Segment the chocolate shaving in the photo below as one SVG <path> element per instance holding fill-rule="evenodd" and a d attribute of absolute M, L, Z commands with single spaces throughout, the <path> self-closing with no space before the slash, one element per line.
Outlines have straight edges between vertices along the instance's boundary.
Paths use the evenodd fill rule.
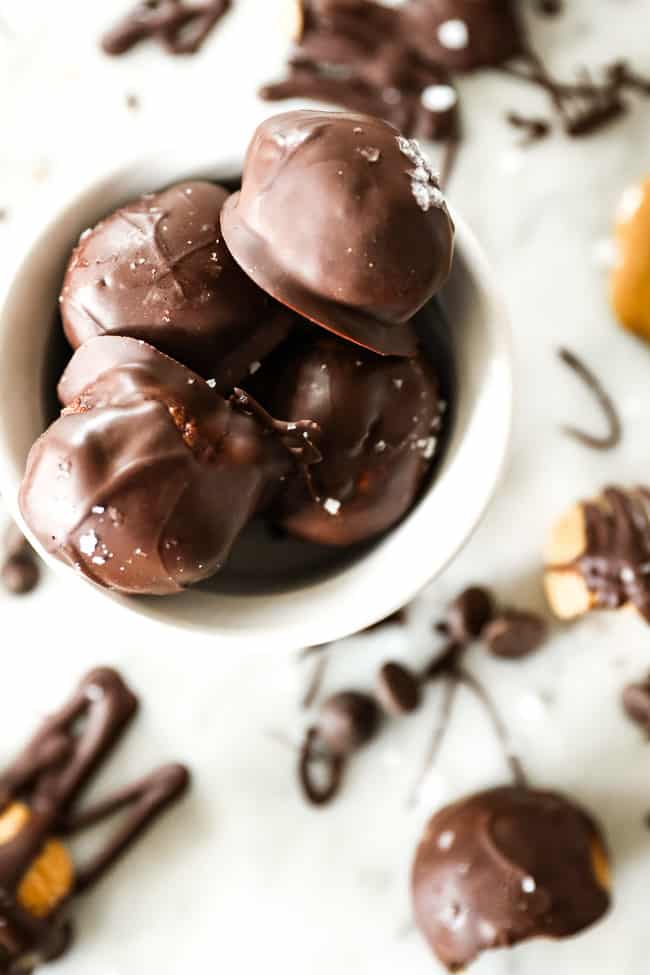
<path fill-rule="evenodd" d="M 329 656 L 326 654 L 321 654 L 316 659 L 312 674 L 301 702 L 302 709 L 310 709 L 316 702 L 320 693 L 329 661 Z"/>
<path fill-rule="evenodd" d="M 523 146 L 539 141 L 549 135 L 551 128 L 550 123 L 546 120 L 541 118 L 529 117 L 523 116 L 516 112 L 512 111 L 507 114 L 506 118 L 510 125 L 522 131 L 522 139 L 520 144 Z"/>
<path fill-rule="evenodd" d="M 145 0 L 136 5 L 133 10 L 119 21 L 101 38 L 101 47 L 106 54 L 113 56 L 123 55 L 143 40 L 154 39 L 160 42 L 170 54 L 179 55 L 194 54 L 199 50 L 213 29 L 230 8 L 232 0 L 207 0 L 200 4 L 187 4 L 177 0 Z"/>
<path fill-rule="evenodd" d="M 559 348 L 558 353 L 561 360 L 582 380 L 585 385 L 593 394 L 602 410 L 608 425 L 608 433 L 600 437 L 588 433 L 574 427 L 565 425 L 563 429 L 566 434 L 584 445 L 597 450 L 607 450 L 615 448 L 620 444 L 622 437 L 622 424 L 616 408 L 600 381 L 595 375 L 576 354 L 565 348 Z"/>
<path fill-rule="evenodd" d="M 324 756 L 315 749 L 319 741 L 319 736 L 316 728 L 312 727 L 308 731 L 300 751 L 299 764 L 299 780 L 304 793 L 309 802 L 314 805 L 324 805 L 331 801 L 338 793 L 342 784 L 345 761 L 342 755 L 328 754 L 325 758 L 327 764 L 326 781 L 322 784 L 318 784 L 313 777 L 313 763 L 317 761 L 322 764 Z"/>

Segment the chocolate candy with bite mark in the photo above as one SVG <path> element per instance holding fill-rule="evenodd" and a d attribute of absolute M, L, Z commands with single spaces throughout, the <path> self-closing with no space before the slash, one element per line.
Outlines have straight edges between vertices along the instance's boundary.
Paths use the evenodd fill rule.
<path fill-rule="evenodd" d="M 437 957 L 450 971 L 461 971 L 487 949 L 510 946 L 538 937 L 559 939 L 575 935 L 604 916 L 610 904 L 608 857 L 600 828 L 587 812 L 562 795 L 518 786 L 496 788 L 471 796 L 440 810 L 430 821 L 415 857 L 412 875 L 412 895 L 417 924 Z"/>
<path fill-rule="evenodd" d="M 39 438 L 30 453 L 20 495 L 23 517 L 43 546 L 98 584 L 126 593 L 172 594 L 217 572 L 240 532 L 294 462 L 278 436 L 264 430 L 256 420 L 234 408 L 197 375 L 145 343 L 129 338 L 109 336 L 90 340 L 76 352 L 58 387 L 65 408 L 60 418 Z"/>
<path fill-rule="evenodd" d="M 514 610 L 507 610 L 500 613 L 483 628 L 482 637 L 490 653 L 498 657 L 510 659 L 515 659 L 523 657 L 539 649 L 547 638 L 548 630 L 546 622 L 539 614 Z"/>
<path fill-rule="evenodd" d="M 379 702 L 386 713 L 395 716 L 400 716 L 414 711 L 418 708 L 421 698 L 421 687 L 420 682 L 410 669 L 399 663 L 390 661 L 382 666 L 378 675 L 376 689 L 376 695 Z"/>
<path fill-rule="evenodd" d="M 464 644 L 479 637 L 484 627 L 493 617 L 495 609 L 492 594 L 482 587 L 468 587 L 450 604 L 447 610 L 445 622 L 445 630 L 454 642 Z"/>
<path fill-rule="evenodd" d="M 379 726 L 380 718 L 379 709 L 374 699 L 368 695 L 351 691 L 336 693 L 326 700 L 321 708 L 317 726 L 318 737 L 323 741 L 333 755 L 346 756 L 359 749 L 373 738 Z"/>
<path fill-rule="evenodd" d="M 73 349 L 99 334 L 110 334 L 143 339 L 208 378 L 217 378 L 221 389 L 238 382 L 248 371 L 249 363 L 262 359 L 287 335 L 293 319 L 242 272 L 227 250 L 219 225 L 220 213 L 228 191 L 210 182 L 182 182 L 160 193 L 147 195 L 122 207 L 83 234 L 66 270 L 60 304 L 65 333 Z M 233 357 L 222 381 L 218 371 L 228 357 Z M 244 362 L 236 356 L 241 345 L 247 345 Z"/>
<path fill-rule="evenodd" d="M 321 429 L 318 445 L 324 460 L 311 468 L 312 494 L 308 491 L 303 478 L 294 478 L 279 500 L 275 519 L 292 535 L 320 544 L 342 546 L 364 541 L 392 527 L 408 512 L 422 488 L 436 448 L 440 409 L 437 380 L 423 355 L 413 359 L 380 357 L 312 328 L 303 336 L 295 338 L 286 348 L 277 373 L 273 368 L 268 395 L 272 413 L 292 421 L 307 415 L 318 423 Z"/>
<path fill-rule="evenodd" d="M 358 344 L 385 355 L 414 355 L 417 347 L 408 320 L 444 285 L 450 270 L 453 247 L 453 225 L 433 170 L 416 143 L 403 138 L 391 124 L 362 114 L 297 111 L 272 117 L 258 128 L 247 152 L 241 191 L 228 198 L 220 220 L 227 245 L 240 266 L 270 295 L 314 322 Z"/>
<path fill-rule="evenodd" d="M 402 9 L 403 27 L 412 45 L 422 55 L 452 71 L 467 72 L 486 67 L 495 67 L 525 52 L 526 46 L 525 34 L 515 0 L 409 0 Z"/>

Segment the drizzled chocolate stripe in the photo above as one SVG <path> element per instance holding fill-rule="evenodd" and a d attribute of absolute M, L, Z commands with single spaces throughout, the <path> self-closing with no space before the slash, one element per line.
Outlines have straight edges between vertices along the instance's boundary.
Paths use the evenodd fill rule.
<path fill-rule="evenodd" d="M 13 837 L 0 844 L 0 975 L 30 972 L 33 967 L 64 952 L 70 940 L 70 927 L 62 918 L 63 907 L 72 896 L 80 893 L 97 880 L 119 858 L 161 811 L 184 792 L 190 778 L 186 769 L 178 765 L 166 766 L 82 812 L 70 811 L 85 786 L 123 734 L 138 709 L 138 700 L 116 671 L 104 667 L 88 673 L 67 703 L 57 712 L 48 717 L 19 756 L 0 777 L 0 813 L 18 800 L 27 806 L 28 817 Z M 56 909 L 43 918 L 35 917 L 18 903 L 18 887 L 51 836 L 84 830 L 128 806 L 131 810 L 112 838 L 90 862 L 77 871 L 73 885 Z"/>
<path fill-rule="evenodd" d="M 185 792 L 190 782 L 188 770 L 180 764 L 172 764 L 161 767 L 140 780 L 116 792 L 106 799 L 77 814 L 73 814 L 61 823 L 60 830 L 61 835 L 70 835 L 92 827 L 128 807 L 128 816 L 112 838 L 93 859 L 77 870 L 74 891 L 76 895 L 82 893 L 99 880 L 108 869 L 124 854 L 156 817 Z"/>

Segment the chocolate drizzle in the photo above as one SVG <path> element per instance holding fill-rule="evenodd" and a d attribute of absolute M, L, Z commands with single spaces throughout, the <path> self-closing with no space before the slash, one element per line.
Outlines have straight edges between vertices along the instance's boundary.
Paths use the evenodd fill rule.
<path fill-rule="evenodd" d="M 620 444 L 622 437 L 622 424 L 617 410 L 608 394 L 600 381 L 595 375 L 576 354 L 565 348 L 559 348 L 558 353 L 560 358 L 584 383 L 588 390 L 592 392 L 603 412 L 609 429 L 606 434 L 600 437 L 588 433 L 571 426 L 563 426 L 565 433 L 582 444 L 597 450 L 611 450 Z"/>
<path fill-rule="evenodd" d="M 75 803 L 90 779 L 118 741 L 136 713 L 138 700 L 115 671 L 105 668 L 89 672 L 67 703 L 57 712 L 47 718 L 20 755 L 0 777 L 0 810 L 6 812 L 16 801 L 27 807 L 26 820 L 13 837 L 0 843 L 0 972 L 31 971 L 34 964 L 58 955 L 67 946 L 69 932 L 62 916 L 64 905 L 74 896 L 99 879 L 162 809 L 180 795 L 188 781 L 187 771 L 179 766 L 168 766 L 83 812 L 76 811 Z M 56 909 L 42 917 L 36 917 L 19 901 L 19 884 L 52 836 L 72 833 L 95 824 L 127 805 L 132 808 L 123 825 L 92 861 L 76 870 L 72 885 Z"/>
<path fill-rule="evenodd" d="M 145 0 L 136 4 L 132 11 L 119 21 L 102 37 L 101 46 L 106 54 L 116 56 L 125 54 L 140 42 L 150 39 L 158 40 L 168 52 L 174 55 L 196 54 L 212 30 L 230 8 L 232 0 L 204 0 L 199 4 L 187 4 L 178 0 Z"/>
<path fill-rule="evenodd" d="M 507 0 L 408 0 L 399 7 L 389 9 L 374 0 L 301 0 L 299 31 L 284 80 L 262 87 L 260 95 L 269 100 L 300 97 L 320 100 L 378 116 L 392 122 L 407 135 L 454 143 L 459 139 L 459 104 L 455 83 L 456 75 L 479 69 L 495 69 L 542 89 L 549 97 L 551 110 L 566 134 L 573 137 L 587 135 L 604 127 L 626 112 L 625 90 L 649 94 L 650 83 L 621 60 L 605 67 L 602 80 L 598 81 L 584 68 L 573 81 L 566 82 L 556 79 L 536 52 L 517 4 Z M 526 130 L 531 142 L 544 137 L 552 129 L 547 119 L 525 119 L 513 112 L 511 121 Z M 538 8 L 546 14 L 557 13 L 560 3 L 540 3 Z"/>
<path fill-rule="evenodd" d="M 316 721 L 306 730 L 298 761 L 298 780 L 306 800 L 315 805 L 323 805 L 333 800 L 342 786 L 346 764 L 353 755 L 376 735 L 381 726 L 381 714 L 394 718 L 414 712 L 421 706 L 423 689 L 427 683 L 440 683 L 443 687 L 442 704 L 424 766 L 409 802 L 415 802 L 423 780 L 438 756 L 451 716 L 458 689 L 464 687 L 474 694 L 488 716 L 506 760 L 515 787 L 527 787 L 527 777 L 521 761 L 513 751 L 508 732 L 497 706 L 482 684 L 464 665 L 465 654 L 474 641 L 482 639 L 487 651 L 495 652 L 485 641 L 485 634 L 496 621 L 526 620 L 530 627 L 535 622 L 538 632 L 536 640 L 523 643 L 518 655 L 522 656 L 538 647 L 545 632 L 542 619 L 534 614 L 504 610 L 498 611 L 491 593 L 482 588 L 474 586 L 466 589 L 448 606 L 445 621 L 433 628 L 446 634 L 449 641 L 419 673 L 400 662 L 386 661 L 378 672 L 373 696 L 355 691 L 344 691 L 331 695 L 321 703 Z M 303 706 L 314 705 L 320 690 L 328 653 L 321 654 Z M 327 651 L 329 645 L 309 650 Z M 403 622 L 403 610 L 397 619 Z M 316 778 L 318 765 L 321 775 Z"/>
<path fill-rule="evenodd" d="M 650 490 L 644 487 L 628 490 L 612 487 L 604 489 L 601 502 L 585 502 L 583 506 L 586 535 L 586 549 L 574 562 L 558 568 L 579 570 L 598 607 L 614 609 L 631 602 L 643 618 L 650 622 Z"/>

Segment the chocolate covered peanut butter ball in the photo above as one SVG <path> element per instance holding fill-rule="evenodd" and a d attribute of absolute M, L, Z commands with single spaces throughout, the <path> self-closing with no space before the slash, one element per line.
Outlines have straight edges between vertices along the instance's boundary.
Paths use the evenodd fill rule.
<path fill-rule="evenodd" d="M 297 111 L 272 117 L 257 128 L 246 157 L 241 191 L 228 198 L 220 221 L 228 248 L 245 272 L 267 293 L 317 324 L 364 347 L 385 355 L 414 355 L 417 349 L 408 321 L 443 285 L 449 273 L 453 248 L 453 226 L 435 172 L 415 141 L 405 139 L 391 124 L 363 114 Z"/>
<path fill-rule="evenodd" d="M 281 525 L 291 534 L 316 543 L 340 546 L 368 540 L 396 524 L 409 511 L 424 483 L 436 450 L 440 419 L 439 385 L 428 360 L 420 356 L 413 358 L 381 357 L 312 328 L 305 334 L 292 340 L 282 351 L 281 370 L 273 377 L 269 398 L 271 411 L 291 421 L 307 415 L 320 425 L 318 444 L 323 460 L 310 468 L 311 491 L 302 477 L 293 477 L 279 500 Z"/>
<path fill-rule="evenodd" d="M 247 374 L 249 362 L 263 359 L 288 333 L 292 318 L 242 272 L 227 250 L 219 225 L 220 212 L 228 193 L 224 188 L 208 182 L 188 181 L 128 203 L 83 234 L 65 274 L 60 303 L 65 334 L 74 349 L 95 335 L 110 334 L 143 339 L 208 378 L 216 378 L 219 388 L 228 388 Z"/>
<path fill-rule="evenodd" d="M 430 821 L 416 855 L 412 877 L 413 902 L 417 924 L 437 957 L 451 971 L 461 971 L 487 949 L 510 946 L 537 937 L 558 939 L 573 936 L 602 918 L 610 904 L 608 856 L 600 829 L 588 813 L 562 795 L 518 786 L 496 788 L 469 797 L 440 810 Z"/>
<path fill-rule="evenodd" d="M 215 573 L 222 566 L 241 530 L 290 468 L 294 460 L 277 435 L 229 403 L 195 373 L 140 340 L 108 336 L 92 339 L 76 352 L 58 387 L 65 410 L 31 449 L 20 495 L 20 505 L 25 521 L 45 548 L 98 584 L 127 593 L 172 594 Z"/>

